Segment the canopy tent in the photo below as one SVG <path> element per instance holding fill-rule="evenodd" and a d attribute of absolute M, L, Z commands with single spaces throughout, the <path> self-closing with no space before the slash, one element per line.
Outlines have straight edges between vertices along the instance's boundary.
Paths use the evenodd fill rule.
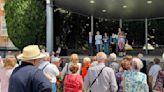
<path fill-rule="evenodd" d="M 53 0 L 55 4 L 55 6 L 59 7 L 72 12 L 79 13 L 85 15 L 91 16 L 91 31 L 93 31 L 93 16 L 96 17 L 112 19 L 125 19 L 130 20 L 130 19 L 134 20 L 135 19 L 139 20 L 141 19 L 145 19 L 145 42 L 147 45 L 147 34 L 148 28 L 147 23 L 148 25 L 147 19 L 157 18 L 161 18 L 164 17 L 164 12 L 162 12 L 161 8 L 164 7 L 164 0 Z M 53 28 L 52 27 L 46 27 L 48 28 L 52 28 L 52 29 L 47 30 L 47 35 L 50 38 L 47 38 L 47 42 L 49 42 L 49 44 L 51 44 L 51 48 L 49 47 L 47 47 L 48 51 L 52 51 L 52 44 L 51 42 L 53 41 L 52 37 L 49 36 L 48 35 L 51 34 L 51 36 L 52 36 Z M 53 9 L 49 10 L 51 6 L 48 4 L 50 4 L 50 0 L 47 0 L 47 20 L 47 24 L 51 22 L 52 24 L 52 21 L 50 21 L 52 17 L 51 13 L 49 12 L 54 12 L 51 10 Z M 148 53 L 147 49 L 148 47 L 146 44 L 146 54 Z M 122 20 L 120 20 L 120 24 L 119 24 L 121 27 Z M 49 46 L 48 43 L 47 44 L 47 46 Z"/>
<path fill-rule="evenodd" d="M 164 17 L 164 13 L 162 9 L 164 6 L 164 0 L 55 0 L 55 5 L 59 7 L 63 8 L 69 11 L 75 12 L 86 15 L 92 15 L 95 17 L 102 17 L 112 19 L 120 19 L 118 18 L 127 19 L 138 19 L 151 18 Z"/>

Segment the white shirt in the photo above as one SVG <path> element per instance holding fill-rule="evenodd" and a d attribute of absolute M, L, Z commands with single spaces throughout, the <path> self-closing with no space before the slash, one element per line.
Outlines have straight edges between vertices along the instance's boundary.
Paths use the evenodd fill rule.
<path fill-rule="evenodd" d="M 56 75 L 57 77 L 60 73 L 57 67 L 56 66 L 56 65 L 50 63 L 45 61 L 41 61 L 41 62 L 38 68 L 42 70 L 44 71 L 42 72 L 49 74 L 52 78 L 51 82 L 54 83 L 56 83 Z M 44 69 L 43 70 L 43 68 L 44 68 Z"/>
<path fill-rule="evenodd" d="M 63 77 L 66 73 L 68 68 L 68 73 L 66 74 L 71 74 L 71 71 L 69 69 L 72 64 L 72 62 L 68 62 L 70 63 L 66 63 L 62 71 L 62 72 Z M 81 63 L 77 63 L 78 67 L 79 65 L 79 71 L 78 69 L 77 74 L 80 74 L 81 68 Z M 68 66 L 68 64 L 69 64 L 69 65 Z"/>
<path fill-rule="evenodd" d="M 102 44 L 102 35 L 96 35 L 95 38 L 95 44 Z"/>
<path fill-rule="evenodd" d="M 157 75 L 158 77 L 158 73 L 162 68 L 159 66 L 161 65 L 155 64 L 150 68 L 149 72 L 149 76 L 152 76 L 153 77 L 153 81 L 156 81 Z"/>

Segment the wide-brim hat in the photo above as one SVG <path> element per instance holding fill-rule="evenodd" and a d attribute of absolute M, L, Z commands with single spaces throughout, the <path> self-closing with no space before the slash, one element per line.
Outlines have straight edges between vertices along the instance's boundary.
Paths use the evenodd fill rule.
<path fill-rule="evenodd" d="M 37 59 L 45 58 L 46 56 L 43 52 L 42 54 L 38 46 L 39 45 L 30 45 L 25 47 L 24 48 L 22 54 L 18 55 L 17 58 L 22 61 L 27 61 Z"/>

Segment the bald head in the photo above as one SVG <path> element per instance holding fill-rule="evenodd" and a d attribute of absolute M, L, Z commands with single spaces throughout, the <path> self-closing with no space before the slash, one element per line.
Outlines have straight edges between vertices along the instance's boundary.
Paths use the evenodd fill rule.
<path fill-rule="evenodd" d="M 99 63 L 102 63 L 106 61 L 107 57 L 105 53 L 103 52 L 99 52 L 98 54 L 97 52 L 96 58 Z"/>

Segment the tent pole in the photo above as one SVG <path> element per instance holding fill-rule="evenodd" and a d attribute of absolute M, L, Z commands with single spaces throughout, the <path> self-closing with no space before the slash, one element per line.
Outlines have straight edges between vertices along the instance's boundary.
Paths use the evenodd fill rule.
<path fill-rule="evenodd" d="M 94 19 L 92 14 L 91 19 L 91 33 L 94 34 Z"/>
<path fill-rule="evenodd" d="M 49 52 L 53 51 L 53 7 L 49 4 L 51 4 L 51 0 L 46 0 L 46 17 L 47 15 L 46 20 L 46 50 Z"/>
<path fill-rule="evenodd" d="M 148 55 L 148 41 L 147 36 L 148 38 L 148 21 L 146 17 L 145 22 L 145 45 L 146 49 L 145 47 L 146 55 Z"/>

